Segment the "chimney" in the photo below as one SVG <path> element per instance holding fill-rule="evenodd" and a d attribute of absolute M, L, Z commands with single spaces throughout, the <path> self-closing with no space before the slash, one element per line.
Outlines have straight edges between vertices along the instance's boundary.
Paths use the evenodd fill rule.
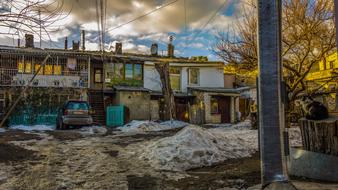
<path fill-rule="evenodd" d="M 68 48 L 68 37 L 65 37 L 64 45 L 64 49 L 67 50 Z"/>
<path fill-rule="evenodd" d="M 28 48 L 34 48 L 34 36 L 31 34 L 25 34 L 25 47 Z"/>
<path fill-rule="evenodd" d="M 168 57 L 174 57 L 174 44 L 173 46 L 170 42 L 170 44 L 168 44 Z"/>
<path fill-rule="evenodd" d="M 169 36 L 169 42 L 167 52 L 168 50 L 168 57 L 174 57 L 174 45 L 172 43 L 174 39 L 174 36 L 170 35 L 172 36 Z"/>
<path fill-rule="evenodd" d="M 82 46 L 81 47 L 82 51 L 85 51 L 85 30 L 82 30 L 81 33 Z"/>
<path fill-rule="evenodd" d="M 153 43 L 151 46 L 151 56 L 157 56 L 158 54 L 158 44 L 157 43 Z"/>
<path fill-rule="evenodd" d="M 21 45 L 21 41 L 19 37 L 17 40 L 17 47 L 20 47 Z"/>
<path fill-rule="evenodd" d="M 117 42 L 115 45 L 115 54 L 122 54 L 122 43 Z"/>
<path fill-rule="evenodd" d="M 80 42 L 79 41 L 75 42 L 73 39 L 72 43 L 72 47 L 74 51 L 78 51 L 80 47 L 78 46 L 80 46 Z"/>

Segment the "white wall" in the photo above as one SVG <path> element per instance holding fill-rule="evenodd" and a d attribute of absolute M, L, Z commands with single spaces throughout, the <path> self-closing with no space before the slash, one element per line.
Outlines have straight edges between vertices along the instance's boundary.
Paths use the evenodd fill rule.
<path fill-rule="evenodd" d="M 182 78 L 181 82 L 182 92 L 187 92 L 187 88 L 190 87 L 224 87 L 224 80 L 223 69 L 214 67 L 199 67 L 200 74 L 199 85 L 189 86 L 188 81 L 188 67 L 184 67 L 183 69 L 182 67 L 181 80 Z"/>
<path fill-rule="evenodd" d="M 224 87 L 224 79 L 223 70 L 222 68 L 212 67 L 193 67 L 195 68 L 199 68 L 200 74 L 199 85 L 195 86 L 196 87 Z M 144 68 L 144 87 L 155 91 L 161 91 L 161 84 L 159 75 L 154 67 L 154 66 L 149 65 L 145 65 Z M 190 67 L 181 67 L 181 91 L 183 92 L 187 92 L 187 88 L 190 87 L 195 87 L 193 86 L 189 86 L 188 83 L 188 68 Z"/>

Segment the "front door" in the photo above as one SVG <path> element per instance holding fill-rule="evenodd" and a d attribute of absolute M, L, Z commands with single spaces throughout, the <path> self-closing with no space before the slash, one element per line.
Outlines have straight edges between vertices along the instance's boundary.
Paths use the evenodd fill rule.
<path fill-rule="evenodd" d="M 219 97 L 218 101 L 219 107 L 219 112 L 221 115 L 221 122 L 224 123 L 230 123 L 231 121 L 231 117 L 230 106 L 231 98 L 229 97 Z"/>
<path fill-rule="evenodd" d="M 178 120 L 182 121 L 189 122 L 188 109 L 188 101 L 184 99 L 175 98 L 176 115 L 177 119 Z"/>

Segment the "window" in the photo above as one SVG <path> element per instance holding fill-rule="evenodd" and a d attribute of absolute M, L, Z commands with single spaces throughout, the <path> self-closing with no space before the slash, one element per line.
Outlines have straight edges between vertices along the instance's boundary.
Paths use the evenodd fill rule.
<path fill-rule="evenodd" d="M 199 83 L 199 69 L 194 68 L 190 68 L 192 69 L 189 69 L 189 84 L 192 85 L 198 85 Z"/>
<path fill-rule="evenodd" d="M 334 62 L 336 61 L 330 61 L 329 64 L 330 69 L 333 69 L 334 67 Z"/>
<path fill-rule="evenodd" d="M 170 78 L 171 88 L 175 91 L 180 91 L 181 89 L 180 90 L 181 74 L 180 76 L 181 70 L 177 68 L 170 68 L 169 72 L 170 74 Z"/>
<path fill-rule="evenodd" d="M 18 71 L 19 73 L 23 73 L 24 71 L 24 63 L 22 62 L 18 62 L 18 66 L 16 67 L 18 67 Z"/>
<path fill-rule="evenodd" d="M 95 69 L 94 72 L 94 82 L 97 83 L 102 83 L 102 69 Z"/>
<path fill-rule="evenodd" d="M 134 64 L 134 79 L 138 80 L 142 80 L 143 76 L 142 75 L 143 71 L 142 70 L 142 65 L 140 64 Z"/>
<path fill-rule="evenodd" d="M 131 64 L 126 64 L 125 67 L 125 78 L 128 79 L 132 79 L 133 77 L 133 65 Z"/>
<path fill-rule="evenodd" d="M 61 66 L 59 65 L 54 65 L 54 74 L 57 75 L 61 75 Z"/>
<path fill-rule="evenodd" d="M 106 74 L 106 79 L 113 79 L 114 77 L 114 63 L 107 63 L 106 66 L 106 70 L 105 68 Z"/>
<path fill-rule="evenodd" d="M 53 73 L 53 65 L 45 65 L 44 70 L 44 74 L 47 75 L 52 75 Z"/>
<path fill-rule="evenodd" d="M 212 96 L 210 100 L 211 110 L 211 114 L 219 114 L 218 106 L 218 102 L 217 98 L 213 97 Z"/>
<path fill-rule="evenodd" d="M 115 64 L 115 77 L 119 79 L 123 79 L 124 73 L 124 67 L 123 63 L 119 63 Z"/>
<path fill-rule="evenodd" d="M 30 62 L 26 62 L 25 65 L 25 73 L 32 73 L 32 63 Z"/>
<path fill-rule="evenodd" d="M 42 66 L 39 64 L 35 64 L 34 67 L 34 71 L 35 73 L 38 72 L 39 75 L 43 75 L 43 68 L 39 69 L 41 70 L 38 69 Z M 39 73 L 38 71 L 39 70 Z"/>

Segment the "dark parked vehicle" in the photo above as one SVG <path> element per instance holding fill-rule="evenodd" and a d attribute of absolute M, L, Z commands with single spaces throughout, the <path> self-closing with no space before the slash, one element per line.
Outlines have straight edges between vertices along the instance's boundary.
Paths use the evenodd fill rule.
<path fill-rule="evenodd" d="M 90 114 L 91 114 L 91 110 L 89 105 L 88 102 L 84 101 L 78 101 L 70 100 L 72 101 L 67 101 L 61 109 L 60 107 L 58 114 L 56 124 L 56 129 L 68 129 L 70 125 L 71 126 L 88 126 L 93 124 L 93 120 Z"/>

